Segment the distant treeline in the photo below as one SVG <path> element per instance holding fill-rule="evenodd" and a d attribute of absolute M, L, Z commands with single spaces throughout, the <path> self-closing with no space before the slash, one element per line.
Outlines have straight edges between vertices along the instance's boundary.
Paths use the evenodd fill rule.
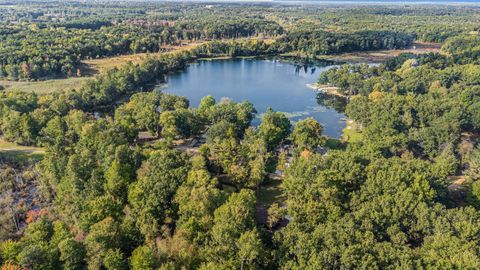
<path fill-rule="evenodd" d="M 412 35 L 398 32 L 386 31 L 367 31 L 349 34 L 324 32 L 326 31 L 306 32 L 302 31 L 289 33 L 271 43 L 260 41 L 255 41 L 239 42 L 235 41 L 227 42 L 210 42 L 196 49 L 196 52 L 206 57 L 212 55 L 245 56 L 250 56 L 294 52 L 296 51 L 311 56 L 348 52 L 370 50 L 406 48 L 411 45 L 414 39 Z"/>
<path fill-rule="evenodd" d="M 248 50 L 242 51 L 237 47 L 238 43 L 212 43 L 216 49 L 227 55 L 251 55 L 281 53 L 297 51 L 311 55 L 317 55 L 366 50 L 403 48 L 410 45 L 413 40 L 413 35 L 391 31 L 365 31 L 346 34 L 321 31 L 310 32 L 305 30 L 283 33 L 283 29 L 278 25 L 269 21 L 236 19 L 216 22 L 216 24 L 210 21 L 197 23 L 191 22 L 183 22 L 173 26 L 166 23 L 162 26 L 146 27 L 143 21 L 131 21 L 134 25 L 119 24 L 111 26 L 104 21 L 93 20 L 81 21 L 74 21 L 64 24 L 62 28 L 39 28 L 33 25 L 28 29 L 19 30 L 11 29 L 5 34 L 0 37 L 0 78 L 11 80 L 33 80 L 56 77 L 81 76 L 80 64 L 81 60 L 135 53 L 160 51 L 164 45 L 178 44 L 183 40 L 211 40 L 232 39 L 262 35 L 262 37 L 277 37 L 274 42 L 268 44 L 264 43 L 261 48 L 241 48 Z"/>
<path fill-rule="evenodd" d="M 114 25 L 110 22 L 102 20 L 77 20 L 50 26 L 32 24 L 27 29 L 9 28 L 1 31 L 0 42 L 0 78 L 11 80 L 32 80 L 56 77 L 80 76 L 79 66 L 81 60 L 136 53 L 152 53 L 161 51 L 164 45 L 178 44 L 182 41 L 228 39 L 247 37 L 259 35 L 268 36 L 274 36 L 282 34 L 282 28 L 278 25 L 268 21 L 244 19 L 231 19 L 226 20 L 202 22 L 198 23 L 185 21 L 177 25 L 169 24 L 149 26 L 148 21 L 136 20 L 131 20 Z"/>
<path fill-rule="evenodd" d="M 478 31 L 474 9 L 450 7 L 420 8 L 399 8 L 373 7 L 337 9 L 312 7 L 306 8 L 284 6 L 254 5 L 218 4 L 213 5 L 193 4 L 188 7 L 173 3 L 129 3 L 123 6 L 114 3 L 85 5 L 74 2 L 58 5 L 53 1 L 47 4 L 39 2 L 25 2 L 21 9 L 4 6 L 0 10 L 0 79 L 13 80 L 37 80 L 58 77 L 81 76 L 80 64 L 81 60 L 145 52 L 157 52 L 167 45 L 177 45 L 198 40 L 209 41 L 255 37 L 269 39 L 268 48 L 261 48 L 262 52 L 275 53 L 296 52 L 308 56 L 368 50 L 405 48 L 415 40 L 431 42 L 442 42 L 453 36 Z M 248 51 L 242 52 L 235 48 L 223 48 L 225 55 L 246 55 Z"/>
<path fill-rule="evenodd" d="M 49 120 L 56 116 L 63 116 L 72 110 L 81 110 L 92 113 L 96 109 L 106 106 L 113 108 L 117 100 L 122 97 L 138 91 L 142 91 L 160 79 L 165 74 L 183 68 L 193 57 L 188 53 L 179 53 L 148 59 L 139 65 L 129 64 L 120 69 L 113 69 L 90 80 L 81 88 L 77 90 L 68 90 L 64 92 L 54 93 L 49 95 L 39 96 L 34 93 L 10 92 L 0 92 L 0 103 L 1 133 L 5 140 L 14 141 L 20 144 L 29 145 L 38 143 L 37 138 L 43 128 Z"/>
<path fill-rule="evenodd" d="M 300 31 L 288 33 L 285 37 L 280 38 L 276 43 L 280 51 L 299 51 L 315 55 L 343 53 L 344 52 L 386 49 L 398 49 L 407 47 L 414 41 L 414 36 L 410 34 L 393 31 L 365 31 L 350 33 L 340 33 L 321 31 Z"/>

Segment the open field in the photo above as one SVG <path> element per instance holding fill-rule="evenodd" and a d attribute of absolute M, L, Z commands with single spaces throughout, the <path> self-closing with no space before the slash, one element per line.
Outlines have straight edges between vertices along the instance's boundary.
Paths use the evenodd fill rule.
<path fill-rule="evenodd" d="M 124 55 L 116 56 L 112 57 L 87 60 L 82 61 L 89 70 L 88 74 L 92 74 L 90 73 L 96 74 L 102 71 L 110 69 L 116 67 L 120 67 L 124 65 L 129 62 L 131 62 L 135 64 L 140 63 L 145 59 L 148 55 L 153 56 L 160 54 L 161 53 L 137 53 L 139 54 Z"/>
<path fill-rule="evenodd" d="M 345 128 L 342 135 L 342 140 L 349 143 L 353 143 L 360 142 L 363 140 L 363 136 L 359 127 L 352 120 L 348 120 Z"/>
<path fill-rule="evenodd" d="M 74 77 L 62 79 L 57 79 L 41 81 L 10 81 L 0 80 L 0 85 L 4 87 L 7 90 L 18 90 L 26 92 L 34 92 L 38 94 L 46 94 L 54 92 L 61 90 L 70 89 L 76 89 L 80 87 L 86 80 L 91 77 Z"/>
<path fill-rule="evenodd" d="M 366 51 L 362 52 L 342 53 L 344 54 L 320 56 L 320 59 L 331 60 L 329 61 L 348 62 L 358 63 L 367 62 L 374 63 L 383 61 L 397 56 L 403 53 L 425 54 L 433 52 L 436 53 L 440 52 L 441 44 L 435 43 L 415 42 L 411 47 L 406 49 L 392 50 Z"/>
<path fill-rule="evenodd" d="M 21 151 L 35 153 L 44 153 L 44 149 L 39 147 L 25 146 L 17 145 L 17 144 L 5 141 L 1 136 L 0 139 L 0 152 L 13 151 Z"/>
<path fill-rule="evenodd" d="M 140 63 L 145 60 L 148 56 L 156 56 L 167 53 L 173 53 L 192 49 L 204 43 L 202 42 L 194 42 L 196 43 L 191 43 L 174 46 L 168 46 L 164 47 L 165 51 L 157 53 L 141 53 L 129 55 L 124 55 L 113 57 L 97 59 L 83 61 L 89 74 L 93 73 L 94 74 L 116 67 L 120 67 L 130 62 L 135 64 Z"/>
<path fill-rule="evenodd" d="M 189 50 L 203 43 L 192 43 L 176 46 L 171 46 L 165 47 L 166 51 L 157 53 L 142 53 L 129 55 L 125 55 L 99 59 L 87 60 L 83 61 L 83 66 L 80 68 L 83 75 L 82 77 L 73 77 L 61 79 L 56 79 L 40 81 L 14 81 L 0 80 L 0 86 L 3 86 L 7 90 L 18 90 L 26 92 L 34 92 L 40 95 L 70 89 L 78 89 L 83 85 L 85 81 L 91 78 L 95 75 L 103 71 L 116 67 L 121 67 L 129 62 L 138 63 L 142 62 L 147 56 L 154 56 L 166 53 L 172 53 L 184 50 Z"/>
<path fill-rule="evenodd" d="M 14 143 L 7 142 L 0 137 L 0 161 L 2 158 L 6 158 L 10 160 L 22 161 L 33 160 L 38 160 L 42 158 L 45 151 L 43 148 L 27 146 L 21 146 Z"/>

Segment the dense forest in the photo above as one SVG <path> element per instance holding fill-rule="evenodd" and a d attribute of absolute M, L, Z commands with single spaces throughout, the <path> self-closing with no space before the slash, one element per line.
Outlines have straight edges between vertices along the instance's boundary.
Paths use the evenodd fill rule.
<path fill-rule="evenodd" d="M 430 10 L 426 7 L 402 10 L 381 8 L 345 9 L 310 7 L 301 8 L 284 6 L 218 5 L 191 4 L 187 9 L 180 4 L 150 3 L 140 3 L 93 5 L 80 5 L 75 2 L 68 2 L 58 6 L 36 2 L 14 6 L 0 5 L 2 27 L 0 41 L 0 78 L 11 80 L 35 80 L 60 77 L 81 76 L 81 60 L 92 59 L 143 52 L 154 53 L 168 49 L 168 45 L 177 45 L 194 41 L 222 40 L 242 38 L 270 39 L 277 53 L 298 52 L 312 56 L 366 50 L 405 48 L 411 45 L 412 41 L 442 42 L 452 36 L 478 30 L 479 19 L 474 8 L 447 7 Z"/>
<path fill-rule="evenodd" d="M 56 75 L 75 76 L 76 69 L 83 59 L 143 52 L 159 52 L 165 46 L 198 39 L 204 43 L 183 51 L 149 55 L 140 63 L 131 63 L 99 73 L 80 88 L 42 94 L 17 90 L 0 91 L 0 141 L 43 149 L 40 157 L 25 159 L 9 154 L 0 147 L 0 269 L 109 269 L 480 269 L 480 150 L 477 144 L 480 128 L 480 39 L 475 25 L 480 15 L 475 7 L 367 7 L 351 8 L 264 4 L 182 4 L 147 2 L 118 3 L 36 2 L 0 3 L 0 19 L 4 25 L 0 46 L 0 57 L 7 79 L 36 79 Z M 416 40 L 442 42 L 441 52 L 424 54 L 401 54 L 377 64 L 342 64 L 322 72 L 317 82 L 333 88 L 348 100 L 345 111 L 350 123 L 342 140 L 323 136 L 323 125 L 311 117 L 292 123 L 284 113 L 268 109 L 257 125 L 251 124 L 258 114 L 253 103 L 205 96 L 198 106 L 192 107 L 188 99 L 153 88 L 167 74 L 183 70 L 191 62 L 204 57 L 277 55 L 285 53 L 310 57 L 341 52 L 404 48 Z M 282 198 L 264 207 L 262 188 L 272 181 L 278 181 Z M 398 19 L 388 26 L 385 22 L 393 17 Z"/>

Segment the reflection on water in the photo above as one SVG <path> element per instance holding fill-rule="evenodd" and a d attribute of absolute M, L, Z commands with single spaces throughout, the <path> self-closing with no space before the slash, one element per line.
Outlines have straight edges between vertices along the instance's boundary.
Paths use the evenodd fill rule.
<path fill-rule="evenodd" d="M 347 99 L 344 97 L 342 97 L 334 95 L 330 95 L 326 93 L 320 92 L 318 92 L 316 98 L 318 104 L 324 106 L 328 108 L 332 108 L 341 113 L 345 113 L 345 109 L 347 104 Z"/>
<path fill-rule="evenodd" d="M 258 115 L 253 124 L 259 124 L 261 115 L 270 107 L 277 111 L 284 112 L 293 122 L 311 116 L 324 125 L 325 134 L 334 137 L 339 137 L 345 125 L 344 120 L 344 109 L 337 100 L 329 97 L 320 96 L 306 85 L 316 82 L 320 72 L 332 67 L 331 63 L 318 64 L 316 65 L 281 61 L 273 59 L 229 59 L 227 60 L 199 61 L 189 66 L 184 71 L 166 76 L 166 84 L 161 88 L 164 92 L 177 94 L 187 97 L 191 102 L 191 106 L 198 106 L 201 98 L 207 95 L 212 95 L 217 101 L 224 97 L 228 97 L 237 102 L 245 100 L 250 101 L 258 111 Z"/>

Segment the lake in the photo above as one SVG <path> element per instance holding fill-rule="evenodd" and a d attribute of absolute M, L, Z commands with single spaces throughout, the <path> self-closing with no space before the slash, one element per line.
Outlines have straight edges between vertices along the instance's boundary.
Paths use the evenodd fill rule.
<path fill-rule="evenodd" d="M 187 97 L 190 101 L 191 106 L 197 107 L 202 97 L 212 95 L 218 102 L 221 98 L 228 97 L 237 102 L 247 100 L 252 103 L 258 112 L 257 117 L 253 124 L 258 124 L 262 113 L 270 107 L 277 111 L 284 112 L 293 122 L 311 116 L 324 125 L 324 134 L 333 137 L 340 137 L 345 124 L 345 114 L 326 104 L 331 104 L 330 100 L 326 100 L 306 85 L 316 81 L 320 73 L 332 66 L 306 68 L 297 66 L 293 64 L 278 60 L 250 59 L 229 59 L 225 60 L 204 60 L 193 63 L 187 67 L 184 71 L 166 76 L 166 84 L 161 87 L 165 93 L 171 93 Z"/>

